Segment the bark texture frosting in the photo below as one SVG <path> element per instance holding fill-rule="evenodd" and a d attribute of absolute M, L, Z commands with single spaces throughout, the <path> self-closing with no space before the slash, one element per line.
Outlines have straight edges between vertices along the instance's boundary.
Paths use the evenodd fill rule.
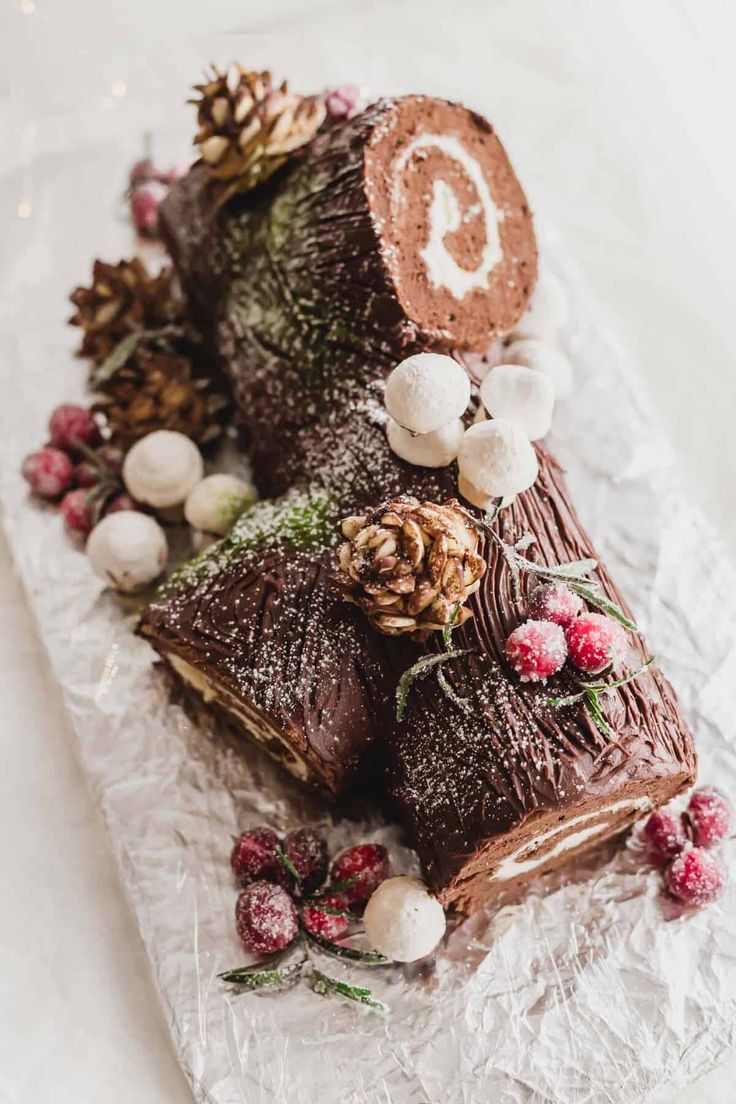
<path fill-rule="evenodd" d="M 504 659 L 504 640 L 525 614 L 512 597 L 507 569 L 493 546 L 480 542 L 486 572 L 468 604 L 474 616 L 454 632 L 453 642 L 470 651 L 442 667 L 447 680 L 467 705 L 463 710 L 429 677 L 413 684 L 404 721 L 395 721 L 393 696 L 399 677 L 424 651 L 443 647 L 436 639 L 422 645 L 376 633 L 360 611 L 346 602 L 335 579 L 338 521 L 406 493 L 436 503 L 458 495 L 456 468 L 423 469 L 401 462 L 386 445 L 381 383 L 398 359 L 422 347 L 480 347 L 515 322 L 526 304 L 536 271 L 534 238 L 523 195 L 490 126 L 460 107 L 419 97 L 381 103 L 352 121 L 330 125 L 302 160 L 272 179 L 270 188 L 218 209 L 201 168 L 174 187 L 164 206 L 165 231 L 180 275 L 207 331 L 214 357 L 226 368 L 254 442 L 257 479 L 263 492 L 284 497 L 255 505 L 225 540 L 185 567 L 144 614 L 140 628 L 180 675 L 302 780 L 338 793 L 379 768 L 430 882 L 444 902 L 471 911 L 502 884 L 529 876 L 622 829 L 646 808 L 667 799 L 693 779 L 695 754 L 670 686 L 654 668 L 605 698 L 602 705 L 616 738 L 603 737 L 581 705 L 558 709 L 548 702 L 577 688 L 564 670 L 545 687 L 522 684 Z M 513 542 L 529 531 L 537 540 L 527 554 L 549 564 L 592 554 L 553 458 L 539 446 L 540 477 L 499 519 L 501 537 Z M 598 575 L 609 597 L 621 602 L 605 570 Z"/>

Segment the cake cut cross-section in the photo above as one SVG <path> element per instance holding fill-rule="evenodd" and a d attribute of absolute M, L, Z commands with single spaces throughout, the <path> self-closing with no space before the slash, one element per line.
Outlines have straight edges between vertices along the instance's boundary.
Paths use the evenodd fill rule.
<path fill-rule="evenodd" d="M 465 108 L 427 97 L 413 96 L 377 103 L 353 119 L 329 122 L 301 155 L 261 188 L 222 204 L 203 164 L 174 186 L 162 209 L 164 232 L 178 272 L 213 355 L 213 368 L 226 371 L 252 440 L 255 479 L 266 499 L 250 509 L 226 538 L 180 571 L 142 615 L 140 630 L 180 678 L 299 778 L 336 796 L 382 784 L 421 859 L 424 875 L 444 903 L 469 913 L 504 886 L 523 881 L 620 832 L 648 809 L 669 799 L 692 781 L 696 767 L 692 743 L 672 689 L 655 666 L 600 699 L 610 733 L 596 726 L 583 704 L 552 705 L 579 687 L 568 666 L 544 684 L 522 683 L 506 660 L 503 643 L 523 619 L 526 592 L 517 597 L 496 543 L 483 538 L 478 546 L 487 568 L 452 642 L 463 654 L 443 666 L 451 697 L 434 677 L 413 683 L 402 720 L 396 718 L 395 693 L 401 675 L 421 657 L 443 648 L 438 633 L 423 642 L 382 635 L 346 596 L 338 581 L 339 521 L 406 494 L 435 504 L 459 497 L 457 467 L 426 469 L 401 461 L 387 446 L 382 392 L 384 380 L 398 361 L 417 351 L 444 351 L 460 361 L 491 346 L 513 327 L 528 305 L 536 275 L 536 244 L 524 193 L 490 124 Z M 511 543 L 530 533 L 528 557 L 550 565 L 595 555 L 570 502 L 560 468 L 544 445 L 535 444 L 540 477 L 495 519 L 499 536 Z M 645 642 L 631 635 L 632 666 L 648 659 Z M 623 603 L 604 568 L 596 578 L 612 602 Z"/>

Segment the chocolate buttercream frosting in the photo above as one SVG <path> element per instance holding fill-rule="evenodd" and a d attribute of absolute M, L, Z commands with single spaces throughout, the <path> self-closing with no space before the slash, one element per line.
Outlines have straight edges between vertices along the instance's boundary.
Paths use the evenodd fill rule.
<path fill-rule="evenodd" d="M 458 495 L 455 466 L 435 471 L 409 466 L 389 451 L 385 437 L 381 382 L 399 358 L 420 348 L 478 349 L 512 327 L 526 306 L 537 269 L 533 230 L 523 193 L 489 124 L 462 108 L 420 96 L 380 103 L 352 121 L 329 125 L 304 156 L 261 191 L 219 207 L 200 166 L 175 186 L 163 207 L 164 229 L 181 279 L 208 335 L 213 357 L 225 367 L 255 444 L 255 474 L 262 491 L 282 497 L 253 506 L 226 539 L 180 571 L 142 617 L 141 630 L 179 674 L 303 781 L 337 794 L 379 772 L 431 884 L 445 903 L 470 911 L 502 885 L 544 870 L 617 831 L 688 784 L 694 776 L 694 752 L 671 687 L 655 667 L 604 698 L 602 707 L 615 736 L 601 734 L 582 705 L 557 708 L 549 702 L 578 688 L 565 670 L 544 686 L 521 683 L 504 659 L 503 641 L 526 614 L 513 596 L 507 568 L 494 543 L 480 541 L 487 567 L 479 591 L 469 599 L 474 616 L 454 632 L 453 642 L 466 653 L 442 666 L 458 704 L 430 677 L 414 682 L 403 721 L 396 721 L 394 696 L 399 677 L 424 651 L 443 647 L 437 638 L 422 645 L 376 633 L 334 580 L 338 520 L 401 494 L 439 502 Z M 534 486 L 500 514 L 496 525 L 507 542 L 534 535 L 528 557 L 552 564 L 595 554 L 571 505 L 559 467 L 543 446 L 538 448 L 540 475 Z M 631 667 L 647 659 L 644 642 L 632 635 Z M 603 568 L 596 575 L 609 598 L 623 603 Z"/>

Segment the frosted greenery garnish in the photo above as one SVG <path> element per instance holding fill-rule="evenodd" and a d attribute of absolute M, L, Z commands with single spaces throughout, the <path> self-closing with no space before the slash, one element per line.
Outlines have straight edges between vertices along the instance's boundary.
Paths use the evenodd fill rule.
<path fill-rule="evenodd" d="M 294 983 L 299 977 L 306 961 L 306 957 L 282 967 L 274 965 L 284 958 L 283 953 L 266 962 L 257 963 L 221 973 L 217 976 L 226 983 L 235 985 L 251 990 L 266 988 L 275 988 L 280 989 Z"/>
<path fill-rule="evenodd" d="M 314 992 L 323 997 L 335 993 L 381 1012 L 387 1011 L 387 1006 L 373 997 L 370 989 L 362 986 L 355 986 L 333 978 L 314 968 L 308 979 L 310 985 Z"/>
<path fill-rule="evenodd" d="M 535 542 L 533 534 L 526 534 L 513 546 L 503 541 L 493 527 L 499 511 L 501 500 L 497 500 L 493 508 L 480 520 L 467 513 L 467 518 L 495 544 L 509 569 L 513 599 L 517 602 L 521 600 L 520 577 L 522 573 L 531 574 L 543 579 L 563 582 L 586 602 L 614 619 L 631 632 L 639 633 L 637 625 L 627 617 L 620 607 L 607 597 L 598 583 L 588 577 L 598 564 L 594 558 L 588 558 L 563 564 L 547 565 L 537 563 L 524 556 L 523 552 Z"/>
<path fill-rule="evenodd" d="M 602 708 L 601 697 L 620 687 L 632 682 L 648 669 L 654 662 L 654 657 L 650 657 L 639 669 L 611 682 L 589 683 L 579 679 L 580 691 L 560 698 L 549 698 L 549 704 L 556 708 L 568 706 L 583 702 L 588 713 L 595 726 L 601 734 L 610 739 L 616 739 L 616 735 L 606 719 Z"/>
<path fill-rule="evenodd" d="M 438 682 L 445 695 L 464 712 L 468 712 L 470 708 L 468 701 L 458 695 L 448 681 L 441 666 L 448 661 L 468 653 L 470 649 L 455 649 L 452 645 L 452 632 L 457 622 L 459 603 L 454 606 L 450 620 L 442 629 L 442 637 L 445 648 L 444 652 L 423 656 L 402 674 L 396 690 L 396 720 L 401 721 L 405 714 L 409 693 L 412 685 L 417 679 L 425 677 L 432 669 L 436 668 Z"/>
<path fill-rule="evenodd" d="M 332 546 L 338 540 L 334 530 L 334 508 L 331 498 L 323 491 L 297 491 L 289 493 L 279 500 L 256 502 L 242 513 L 227 536 L 178 568 L 159 592 L 164 596 L 183 587 L 220 574 L 236 556 L 246 551 L 264 546 L 290 548 L 303 553 Z"/>

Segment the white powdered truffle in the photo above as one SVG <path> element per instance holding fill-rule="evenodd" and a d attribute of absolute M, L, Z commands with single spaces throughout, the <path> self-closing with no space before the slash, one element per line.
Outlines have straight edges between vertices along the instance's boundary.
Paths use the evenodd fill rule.
<path fill-rule="evenodd" d="M 127 489 L 133 498 L 140 502 L 158 508 L 177 506 L 184 502 L 192 488 L 202 479 L 203 471 L 202 457 L 196 445 L 182 433 L 165 430 L 157 430 L 137 441 L 127 453 L 123 466 L 123 478 Z"/>
<path fill-rule="evenodd" d="M 167 539 L 161 526 L 151 517 L 138 511 L 127 510 L 108 514 L 93 529 L 87 541 L 86 552 L 95 574 L 119 591 L 132 592 L 149 583 L 160 575 L 166 563 L 168 552 Z"/>
<path fill-rule="evenodd" d="M 560 350 L 544 341 L 532 339 L 515 340 L 503 351 L 504 361 L 508 363 L 522 365 L 540 372 L 549 378 L 553 386 L 556 400 L 560 401 L 569 397 L 572 391 L 573 381 L 573 370 L 569 360 Z"/>
<path fill-rule="evenodd" d="M 388 418 L 386 430 L 389 445 L 394 453 L 402 459 L 414 465 L 435 468 L 447 466 L 456 458 L 464 430 L 463 422 L 458 418 L 454 419 L 438 429 L 430 433 L 414 435 L 397 423 L 393 418 Z"/>
<path fill-rule="evenodd" d="M 550 429 L 554 406 L 554 388 L 548 377 L 543 374 L 525 366 L 510 364 L 502 364 L 493 368 L 485 377 L 480 388 L 480 397 L 484 407 L 492 417 L 512 422 L 532 441 L 544 438 Z"/>
<path fill-rule="evenodd" d="M 398 424 L 413 433 L 426 434 L 435 431 L 463 414 L 470 400 L 470 381 L 464 369 L 452 357 L 430 353 L 420 353 L 405 359 L 392 372 L 386 382 L 384 400 L 387 411 Z"/>
<path fill-rule="evenodd" d="M 490 495 L 471 484 L 462 474 L 458 474 L 458 490 L 462 498 L 470 503 L 486 512 L 493 508 L 497 500 L 497 496 Z M 500 508 L 505 508 L 513 503 L 517 495 L 507 495 L 502 498 L 500 504 Z"/>
<path fill-rule="evenodd" d="M 513 336 L 521 338 L 538 338 L 544 340 L 553 340 L 566 324 L 569 316 L 568 302 L 566 292 L 558 278 L 548 271 L 541 271 L 533 292 L 530 305 L 513 331 Z"/>
<path fill-rule="evenodd" d="M 508 421 L 496 419 L 473 425 L 465 432 L 458 455 L 458 464 L 461 475 L 472 485 L 490 496 L 501 497 L 517 494 L 529 488 L 534 482 L 538 473 L 538 461 L 533 447 L 520 429 Z"/>
<path fill-rule="evenodd" d="M 412 877 L 401 876 L 390 878 L 381 883 L 369 900 L 364 915 L 365 934 L 371 945 L 390 959 L 399 962 L 411 962 L 426 956 L 437 946 L 444 934 L 446 925 L 445 914 L 439 901 L 431 895 L 422 881 Z"/>
<path fill-rule="evenodd" d="M 253 486 L 232 474 L 224 473 L 216 473 L 202 479 L 189 493 L 186 499 L 184 510 L 186 520 L 193 528 L 221 535 L 227 533 L 239 515 L 256 500 L 256 494 Z"/>

